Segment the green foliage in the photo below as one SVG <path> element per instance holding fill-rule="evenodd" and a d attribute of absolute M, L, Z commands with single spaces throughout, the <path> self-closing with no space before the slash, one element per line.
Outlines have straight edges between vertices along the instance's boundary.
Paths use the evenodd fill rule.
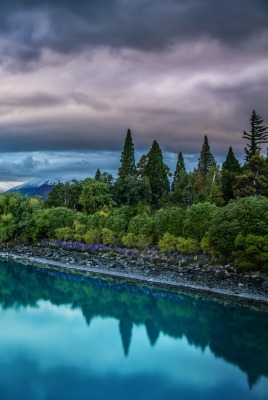
<path fill-rule="evenodd" d="M 268 198 L 259 196 L 260 197 L 251 197 L 235 200 L 232 201 L 223 208 L 220 209 L 214 214 L 212 222 L 209 229 L 209 241 L 211 244 L 220 254 L 228 259 L 232 258 L 232 254 L 235 250 L 235 240 L 240 233 L 244 236 L 251 234 L 261 236 L 266 235 L 268 223 Z"/>
<path fill-rule="evenodd" d="M 106 245 L 114 245 L 119 244 L 118 235 L 113 231 L 107 228 L 103 228 L 101 232 L 102 238 L 102 243 Z"/>
<path fill-rule="evenodd" d="M 216 165 L 216 162 L 214 157 L 210 151 L 210 148 L 207 136 L 205 134 L 204 139 L 204 141 L 202 147 L 202 148 L 199 159 L 198 160 L 198 166 L 197 170 L 204 176 L 209 172 L 212 167 Z"/>
<path fill-rule="evenodd" d="M 190 239 L 192 238 L 186 239 L 183 237 L 179 237 L 178 239 L 177 237 L 177 242 L 176 247 L 178 251 L 187 254 L 195 254 L 199 252 L 200 250 L 200 248 L 196 240 Z"/>
<path fill-rule="evenodd" d="M 176 246 L 178 241 L 177 237 L 167 232 L 166 232 L 160 240 L 159 239 L 158 246 L 161 252 L 172 252 L 176 250 Z"/>
<path fill-rule="evenodd" d="M 87 227 L 89 230 L 94 229 L 100 229 L 104 228 L 108 217 L 99 212 L 94 213 L 96 214 L 92 214 L 88 216 L 87 223 Z"/>
<path fill-rule="evenodd" d="M 95 181 L 89 178 L 84 181 L 84 184 L 79 201 L 83 208 L 83 211 L 89 214 L 92 214 L 102 209 L 103 207 L 113 205 L 114 203 L 111 193 L 107 184 L 101 181 Z"/>
<path fill-rule="evenodd" d="M 138 162 L 136 167 L 137 175 L 140 179 L 141 178 L 144 176 L 144 171 L 146 166 L 148 162 L 149 153 L 145 154 L 143 154 Z"/>
<path fill-rule="evenodd" d="M 64 241 L 73 240 L 74 238 L 73 229 L 70 227 L 62 227 L 64 228 L 59 228 L 55 230 L 55 237 L 59 240 Z"/>
<path fill-rule="evenodd" d="M 209 238 L 209 236 L 207 232 L 202 239 L 200 245 L 201 249 L 204 254 L 208 254 L 214 257 L 219 257 L 220 255 L 220 254 L 212 244 Z"/>
<path fill-rule="evenodd" d="M 258 154 L 256 154 L 250 158 L 250 159 L 245 165 L 243 169 L 243 174 L 236 176 L 235 183 L 233 189 L 235 197 L 241 197 L 254 196 L 259 195 L 268 196 L 268 160 Z"/>
<path fill-rule="evenodd" d="M 222 169 L 221 179 L 223 198 L 225 202 L 227 202 L 234 198 L 233 185 L 234 187 L 235 180 L 237 175 L 241 172 L 241 168 L 239 163 L 234 154 L 233 151 L 232 147 L 230 147 L 225 161 L 223 162 Z"/>
<path fill-rule="evenodd" d="M 16 221 L 14 216 L 10 213 L 6 214 L 2 214 L 0 217 L 0 240 L 1 242 L 5 242 L 12 239 L 13 238 L 16 227 Z"/>
<path fill-rule="evenodd" d="M 41 204 L 39 200 L 35 198 L 31 199 L 27 197 L 23 197 L 20 193 L 10 193 L 6 192 L 0 196 L 0 241 L 17 240 L 19 239 L 24 240 L 27 235 L 25 234 L 29 227 L 30 221 L 33 213 L 37 210 L 41 208 Z"/>
<path fill-rule="evenodd" d="M 243 134 L 243 138 L 247 140 L 248 142 L 244 150 L 245 150 L 246 157 L 245 158 L 247 162 L 251 159 L 251 157 L 255 155 L 261 151 L 261 144 L 268 143 L 268 127 L 263 124 L 263 120 L 253 109 L 250 120 L 251 129 L 249 133 L 244 131 Z"/>
<path fill-rule="evenodd" d="M 123 245 L 129 248 L 139 248 L 144 249 L 149 247 L 152 243 L 152 238 L 143 234 L 140 234 L 128 233 L 122 237 L 122 241 Z"/>
<path fill-rule="evenodd" d="M 84 239 L 85 243 L 90 244 L 98 244 L 102 242 L 102 237 L 101 230 L 97 229 L 90 229 L 92 230 L 88 230 L 84 235 Z"/>
<path fill-rule="evenodd" d="M 186 238 L 190 238 L 196 240 L 199 244 L 202 239 L 211 226 L 212 220 L 218 209 L 215 205 L 207 202 L 203 203 L 199 203 L 195 204 L 188 209 L 186 213 L 186 216 L 184 220 L 183 229 L 184 235 Z"/>
<path fill-rule="evenodd" d="M 172 192 L 171 195 L 171 200 L 173 204 L 178 204 L 186 208 L 190 207 L 195 201 L 196 197 L 196 192 L 194 186 L 194 179 L 195 177 L 193 173 L 182 172 L 181 171 L 179 180 L 176 183 L 173 194 Z"/>
<path fill-rule="evenodd" d="M 219 207 L 224 205 L 224 200 L 222 196 L 222 193 L 217 182 L 215 182 L 212 187 L 211 190 L 209 197 L 210 198 L 208 198 L 211 203 L 214 204 Z"/>
<path fill-rule="evenodd" d="M 44 205 L 45 208 L 58 207 L 65 207 L 70 208 L 76 210 L 81 210 L 81 205 L 79 201 L 80 196 L 82 191 L 83 184 L 81 181 L 73 180 L 70 182 L 64 183 L 58 183 L 52 190 L 49 194 L 47 200 L 45 200 Z"/>
<path fill-rule="evenodd" d="M 101 172 L 99 168 L 98 168 L 95 175 L 94 180 L 97 180 L 95 181 L 100 180 L 101 180 Z"/>
<path fill-rule="evenodd" d="M 125 233 L 127 231 L 129 220 L 128 216 L 123 212 L 122 208 L 118 208 L 120 209 L 114 209 L 109 215 L 106 219 L 106 221 L 105 228 L 106 228 L 114 232 L 121 233 L 121 232 Z"/>
<path fill-rule="evenodd" d="M 139 214 L 132 218 L 131 219 L 129 223 L 128 229 L 128 233 L 131 233 L 135 235 L 144 235 L 148 237 L 154 237 L 155 227 L 155 220 L 146 213 L 142 213 L 144 214 Z"/>
<path fill-rule="evenodd" d="M 143 174 L 149 178 L 149 180 L 152 192 L 152 206 L 157 207 L 163 195 L 169 193 L 170 187 L 168 177 L 168 167 L 164 164 L 162 152 L 156 140 L 155 139 L 148 154 L 148 160 L 144 168 Z"/>
<path fill-rule="evenodd" d="M 129 175 L 123 178 L 118 178 L 113 187 L 113 192 L 114 198 L 117 204 L 122 205 L 122 204 L 134 206 L 138 204 L 150 204 L 151 202 L 152 193 L 150 184 L 149 180 L 147 176 L 141 177 L 141 178 L 136 175 Z"/>
<path fill-rule="evenodd" d="M 174 174 L 173 181 L 171 186 L 171 190 L 174 192 L 176 185 L 180 182 L 181 178 L 181 177 L 186 171 L 186 169 L 184 160 L 181 150 L 178 155 L 178 158 L 175 171 Z"/>
<path fill-rule="evenodd" d="M 75 216 L 75 212 L 67 208 L 63 207 L 54 208 L 34 211 L 31 218 L 29 222 L 28 233 L 27 239 L 36 241 L 41 239 L 48 238 L 55 238 L 57 229 L 72 226 L 74 222 Z"/>
<path fill-rule="evenodd" d="M 157 238 L 161 238 L 166 232 L 176 236 L 181 236 L 183 233 L 183 220 L 185 216 L 185 210 L 180 207 L 173 206 L 173 207 L 164 208 L 157 211 L 155 215 L 155 232 Z"/>
<path fill-rule="evenodd" d="M 118 174 L 119 178 L 124 178 L 128 176 L 132 176 L 136 174 L 135 157 L 134 150 L 134 146 L 132 140 L 131 132 L 130 129 L 128 129 L 123 150 L 121 157 L 121 165 L 118 171 Z"/>
<path fill-rule="evenodd" d="M 235 250 L 233 251 L 234 263 L 239 267 L 248 268 L 257 267 L 262 266 L 260 267 L 268 268 L 268 234 L 263 236 L 255 235 L 251 234 L 245 235 L 240 234 L 236 237 L 235 244 Z"/>

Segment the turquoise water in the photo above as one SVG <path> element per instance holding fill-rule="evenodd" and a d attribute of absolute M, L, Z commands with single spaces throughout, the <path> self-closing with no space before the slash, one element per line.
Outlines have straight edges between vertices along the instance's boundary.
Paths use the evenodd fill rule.
<path fill-rule="evenodd" d="M 267 342 L 268 314 L 197 296 L 184 295 L 111 281 L 100 280 L 45 271 L 33 267 L 12 263 L 0 263 L 0 399 L 41 400 L 98 399 L 132 400 L 155 399 L 243 400 L 250 399 L 259 400 L 268 399 L 268 347 Z"/>

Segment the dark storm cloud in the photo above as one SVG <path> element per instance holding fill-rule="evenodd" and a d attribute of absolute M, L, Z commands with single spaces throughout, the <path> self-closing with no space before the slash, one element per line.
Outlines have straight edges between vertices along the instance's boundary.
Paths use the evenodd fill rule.
<path fill-rule="evenodd" d="M 42 93 L 38 92 L 40 93 L 36 93 L 30 94 L 26 93 L 23 95 L 10 95 L 0 98 L 0 107 L 16 107 L 18 106 L 23 108 L 26 107 L 26 108 L 53 107 L 64 104 L 64 100 L 58 96 L 51 94 Z"/>
<path fill-rule="evenodd" d="M 232 46 L 239 46 L 250 38 L 260 35 L 268 26 L 268 9 L 266 0 L 226 0 L 222 2 L 211 0 L 150 0 L 97 0 L 93 1 L 83 0 L 60 0 L 56 2 L 51 0 L 32 1 L 28 0 L 1 0 L 0 32 L 2 39 L 11 38 L 13 42 L 2 48 L 1 62 L 10 67 L 9 58 L 16 59 L 18 68 L 20 64 L 26 68 L 35 60 L 41 58 L 41 50 L 49 48 L 64 53 L 71 53 L 76 52 L 89 45 L 94 46 L 105 46 L 116 49 L 125 48 L 133 48 L 141 50 L 148 50 L 165 49 L 175 42 L 199 39 L 204 37 L 218 40 Z"/>
<path fill-rule="evenodd" d="M 50 152 L 35 153 L 34 156 L 23 153 L 23 155 L 13 153 L 10 157 L 3 157 L 3 159 L 0 163 L 0 176 L 2 182 L 9 181 L 25 181 L 38 178 L 66 178 L 71 179 L 75 178 L 80 179 L 84 179 L 88 177 L 94 177 L 97 169 L 101 167 L 101 171 L 108 171 L 116 176 L 120 161 L 120 156 L 119 152 L 106 151 L 94 152 L 87 151 L 89 152 L 62 152 L 55 154 Z"/>

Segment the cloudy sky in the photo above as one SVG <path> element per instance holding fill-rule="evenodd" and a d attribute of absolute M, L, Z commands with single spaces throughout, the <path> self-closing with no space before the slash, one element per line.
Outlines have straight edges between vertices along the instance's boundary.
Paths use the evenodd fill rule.
<path fill-rule="evenodd" d="M 11 182 L 26 181 L 34 178 L 73 177 L 83 178 L 94 175 L 97 168 L 116 173 L 127 128 L 131 129 L 137 153 L 136 158 L 149 150 L 153 140 L 157 139 L 164 152 L 166 162 L 173 168 L 179 151 L 184 153 L 189 170 L 196 165 L 205 133 L 208 137 L 212 152 L 220 162 L 224 159 L 230 145 L 242 160 L 245 142 L 242 138 L 242 132 L 249 129 L 249 119 L 253 108 L 268 122 L 268 0 L 134 0 L 1 0 L 0 29 L 0 186 L 7 186 Z"/>

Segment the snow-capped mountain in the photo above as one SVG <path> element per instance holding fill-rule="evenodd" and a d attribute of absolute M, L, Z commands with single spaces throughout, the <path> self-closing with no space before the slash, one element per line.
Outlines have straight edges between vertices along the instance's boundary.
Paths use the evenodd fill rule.
<path fill-rule="evenodd" d="M 30 197 L 39 196 L 40 196 L 42 200 L 45 200 L 48 196 L 48 195 L 55 185 L 69 181 L 69 180 L 61 178 L 57 178 L 53 179 L 43 179 L 33 180 L 25 183 L 21 185 L 14 187 L 8 191 L 12 193 L 16 192 L 20 192 L 22 195 L 26 195 Z"/>

